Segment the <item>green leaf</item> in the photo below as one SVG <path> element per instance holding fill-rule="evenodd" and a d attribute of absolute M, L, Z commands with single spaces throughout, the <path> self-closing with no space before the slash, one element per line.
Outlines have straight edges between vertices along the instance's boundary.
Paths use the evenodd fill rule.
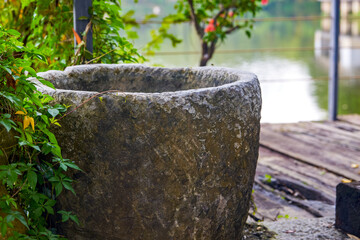
<path fill-rule="evenodd" d="M 10 223 L 15 220 L 15 216 L 12 214 L 8 214 L 5 218 L 6 222 L 9 223 Z"/>
<path fill-rule="evenodd" d="M 43 129 L 43 132 L 48 136 L 51 143 L 54 144 L 58 145 L 58 143 L 54 134 L 47 129 Z"/>
<path fill-rule="evenodd" d="M 26 138 L 29 143 L 33 144 L 33 142 L 32 135 L 30 133 L 26 132 L 25 133 Z"/>
<path fill-rule="evenodd" d="M 30 185 L 31 188 L 34 189 L 36 188 L 37 180 L 37 174 L 33 171 L 29 171 L 27 175 L 28 181 Z"/>
<path fill-rule="evenodd" d="M 33 212 L 36 218 L 38 218 L 42 215 L 43 211 L 44 211 L 42 207 L 37 207 L 39 208 L 36 208 Z"/>
<path fill-rule="evenodd" d="M 65 162 L 64 164 L 71 168 L 81 171 L 83 170 L 79 168 L 76 164 L 69 162 Z"/>
<path fill-rule="evenodd" d="M 47 206 L 53 207 L 56 203 L 56 201 L 51 199 L 50 199 L 44 204 Z"/>
<path fill-rule="evenodd" d="M 48 109 L 48 113 L 53 117 L 55 117 L 59 114 L 59 110 L 51 108 L 52 109 Z"/>
<path fill-rule="evenodd" d="M 2 222 L 1 225 L 1 233 L 3 237 L 5 237 L 7 232 L 7 226 L 6 222 Z"/>
<path fill-rule="evenodd" d="M 12 72 L 10 68 L 0 65 L 0 68 L 3 68 L 8 74 L 12 75 Z"/>
<path fill-rule="evenodd" d="M 53 145 L 51 143 L 47 142 L 44 144 L 43 145 L 41 151 L 46 155 L 50 153 L 53 147 Z"/>
<path fill-rule="evenodd" d="M 12 35 L 18 37 L 22 35 L 17 31 L 13 29 L 9 29 L 8 31 L 7 29 L 7 33 L 11 34 Z"/>
<path fill-rule="evenodd" d="M 47 61 L 44 55 L 40 54 L 37 54 L 37 53 L 32 56 L 34 56 L 40 60 L 45 63 L 47 63 Z"/>
<path fill-rule="evenodd" d="M 41 115 L 41 119 L 48 125 L 49 124 L 49 120 L 47 116 L 45 115 Z"/>
<path fill-rule="evenodd" d="M 46 86 L 51 87 L 49 88 L 55 89 L 54 85 L 50 82 L 46 80 L 39 80 L 40 82 Z"/>
<path fill-rule="evenodd" d="M 20 214 L 22 213 L 18 213 L 17 215 L 16 213 L 16 217 L 28 230 L 29 228 L 29 227 L 23 215 Z"/>
<path fill-rule="evenodd" d="M 0 124 L 2 124 L 5 128 L 7 131 L 8 132 L 11 130 L 12 126 L 12 121 L 8 119 L 0 119 Z"/>
<path fill-rule="evenodd" d="M 58 197 L 61 192 L 62 192 L 63 188 L 63 186 L 61 182 L 58 182 L 55 186 L 56 197 Z"/>
<path fill-rule="evenodd" d="M 29 72 L 31 76 L 36 76 L 36 72 L 33 68 L 28 66 L 24 66 L 23 69 Z"/>
<path fill-rule="evenodd" d="M 21 2 L 23 6 L 23 8 L 27 7 L 30 3 L 36 1 L 34 0 L 21 0 Z"/>
<path fill-rule="evenodd" d="M 268 174 L 265 174 L 265 181 L 269 183 L 271 183 L 272 180 L 272 176 Z"/>
<path fill-rule="evenodd" d="M 60 162 L 60 168 L 64 170 L 65 171 L 67 171 L 67 166 L 62 162 Z"/>
<path fill-rule="evenodd" d="M 21 106 L 22 103 L 20 99 L 15 95 L 10 93 L 4 92 L 0 92 L 0 96 L 2 96 L 7 99 L 12 103 L 18 106 Z"/>
<path fill-rule="evenodd" d="M 18 144 L 21 146 L 29 146 L 40 152 L 41 152 L 41 148 L 40 150 L 39 146 L 33 144 L 26 140 L 21 140 L 23 141 L 19 141 Z"/>
<path fill-rule="evenodd" d="M 61 153 L 61 149 L 58 145 L 54 145 L 54 146 L 51 151 L 53 154 L 61 158 L 62 157 Z"/>
<path fill-rule="evenodd" d="M 66 189 L 71 191 L 74 195 L 76 195 L 75 191 L 71 185 L 71 183 L 69 182 L 65 182 L 64 180 L 63 185 Z"/>
<path fill-rule="evenodd" d="M 61 179 L 57 176 L 54 176 L 50 178 L 49 181 L 52 182 L 59 182 L 60 180 Z"/>
<path fill-rule="evenodd" d="M 52 207 L 48 206 L 44 206 L 48 213 L 53 215 L 54 213 L 54 211 Z"/>
<path fill-rule="evenodd" d="M 68 220 L 70 217 L 71 212 L 67 212 L 62 210 L 57 212 L 62 215 L 62 222 L 64 222 L 68 221 Z"/>
<path fill-rule="evenodd" d="M 70 219 L 76 223 L 77 225 L 81 225 L 79 223 L 79 220 L 77 216 L 75 215 L 70 215 Z"/>

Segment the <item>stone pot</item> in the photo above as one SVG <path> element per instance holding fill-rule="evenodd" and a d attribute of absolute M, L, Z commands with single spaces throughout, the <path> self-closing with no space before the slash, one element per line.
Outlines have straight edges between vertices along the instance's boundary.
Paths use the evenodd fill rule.
<path fill-rule="evenodd" d="M 65 157 L 74 160 L 85 172 L 75 172 L 71 175 L 76 181 L 75 185 L 76 197 L 69 192 L 60 198 L 61 207 L 76 214 L 80 220 L 80 227 L 73 223 L 61 225 L 61 230 L 70 239 L 241 239 L 243 229 L 247 216 L 258 155 L 261 101 L 261 92 L 256 75 L 231 69 L 210 67 L 198 68 L 180 68 L 174 69 L 146 67 L 141 65 L 83 65 L 68 68 L 64 71 L 49 71 L 40 75 L 54 84 L 57 89 L 52 90 L 44 86 L 39 86 L 43 91 L 52 95 L 56 102 L 71 105 L 70 110 L 84 102 L 88 101 L 59 122 L 63 126 L 55 131 Z M 112 89 L 118 92 L 97 93 Z"/>

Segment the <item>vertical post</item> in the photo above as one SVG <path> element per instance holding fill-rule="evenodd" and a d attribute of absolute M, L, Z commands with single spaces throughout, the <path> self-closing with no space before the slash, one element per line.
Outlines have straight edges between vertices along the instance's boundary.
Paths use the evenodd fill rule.
<path fill-rule="evenodd" d="M 89 22 L 90 15 L 89 14 L 89 8 L 92 7 L 92 0 L 74 0 L 73 5 L 73 9 L 74 27 L 75 31 L 81 36 L 81 33 L 84 32 L 86 27 Z M 93 44 L 92 31 L 91 28 L 87 35 L 86 44 L 86 49 L 92 53 L 93 51 Z M 76 44 L 76 40 L 74 37 L 74 45 L 76 48 L 77 42 Z"/>
<path fill-rule="evenodd" d="M 332 19 L 331 29 L 330 54 L 329 84 L 328 97 L 328 113 L 330 121 L 335 121 L 337 118 L 338 96 L 338 76 L 339 48 L 339 40 L 340 6 L 340 0 L 332 0 L 332 9 L 331 13 Z"/>

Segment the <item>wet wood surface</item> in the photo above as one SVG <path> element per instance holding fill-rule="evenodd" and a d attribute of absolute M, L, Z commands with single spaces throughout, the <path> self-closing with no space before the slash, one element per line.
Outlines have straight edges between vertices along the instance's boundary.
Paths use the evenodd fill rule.
<path fill-rule="evenodd" d="M 332 122 L 305 122 L 286 124 L 261 124 L 260 148 L 253 195 L 256 211 L 253 211 L 255 207 L 251 209 L 252 218 L 257 220 L 274 221 L 280 218 L 297 218 L 312 217 L 335 216 L 336 185 L 342 181 L 360 181 L 360 115 L 340 116 L 338 121 Z"/>

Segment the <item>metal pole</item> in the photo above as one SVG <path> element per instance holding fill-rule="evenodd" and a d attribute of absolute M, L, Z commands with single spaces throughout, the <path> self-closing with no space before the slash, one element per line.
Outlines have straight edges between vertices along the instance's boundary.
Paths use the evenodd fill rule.
<path fill-rule="evenodd" d="M 79 34 L 80 37 L 82 32 L 84 32 L 86 27 L 89 22 L 90 17 L 89 12 L 89 8 L 92 7 L 92 0 L 74 0 L 73 5 L 74 26 L 75 31 Z M 91 28 L 87 35 L 86 43 L 86 47 L 88 51 L 93 52 L 93 43 L 92 30 Z M 77 44 L 74 36 L 74 46 L 76 47 Z"/>
<path fill-rule="evenodd" d="M 332 23 L 331 27 L 330 56 L 329 82 L 328 99 L 328 113 L 330 121 L 335 121 L 337 118 L 338 96 L 338 73 L 339 51 L 339 41 L 340 5 L 340 0 L 332 0 Z"/>

